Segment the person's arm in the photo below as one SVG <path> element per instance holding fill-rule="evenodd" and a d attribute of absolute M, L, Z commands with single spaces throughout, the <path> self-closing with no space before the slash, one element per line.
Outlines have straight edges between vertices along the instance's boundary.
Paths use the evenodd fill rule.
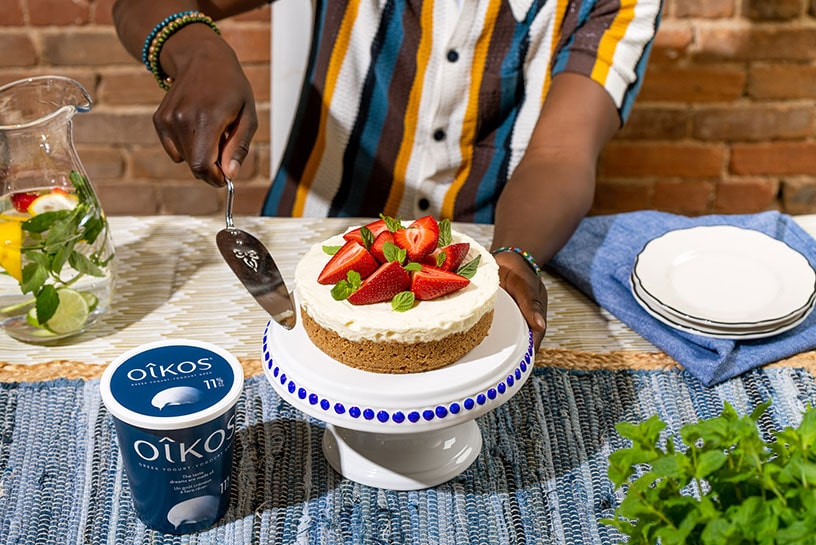
<path fill-rule="evenodd" d="M 252 89 L 232 48 L 206 24 L 195 23 L 186 26 L 172 35 L 163 45 L 159 60 L 164 71 L 173 78 L 173 83 L 155 113 L 153 119 L 161 144 L 174 162 L 186 161 L 195 177 L 215 186 L 224 185 L 223 176 L 236 177 L 258 125 Z M 155 25 L 170 15 L 190 10 L 197 10 L 217 20 L 263 5 L 264 0 L 214 0 L 210 1 L 178 0 L 116 0 L 113 9 L 114 22 L 120 40 L 131 55 L 140 60 L 144 41 Z"/>
<path fill-rule="evenodd" d="M 621 126 L 618 111 L 607 91 L 586 76 L 564 72 L 555 77 L 526 152 L 507 184 L 497 204 L 492 249 L 507 246 L 519 247 L 530 253 L 538 264 L 544 265 L 564 245 L 589 210 L 593 201 L 597 159 L 603 147 Z M 543 338 L 546 326 L 547 295 L 544 285 L 521 256 L 513 252 L 502 252 L 495 256 L 500 266 L 501 284 L 516 300 L 524 316 L 533 329 L 537 348 Z"/>

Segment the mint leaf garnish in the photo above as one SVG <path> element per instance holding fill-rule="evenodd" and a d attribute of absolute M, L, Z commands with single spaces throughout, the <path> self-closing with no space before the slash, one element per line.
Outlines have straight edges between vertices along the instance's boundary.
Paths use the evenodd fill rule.
<path fill-rule="evenodd" d="M 364 247 L 368 250 L 374 242 L 374 236 L 371 230 L 365 226 L 360 227 L 360 232 Z"/>
<path fill-rule="evenodd" d="M 383 253 L 385 257 L 388 262 L 395 261 L 402 263 L 404 262 L 407 256 L 406 250 L 389 241 L 383 244 Z"/>
<path fill-rule="evenodd" d="M 438 246 L 442 247 L 450 245 L 452 242 L 451 224 L 449 219 L 445 218 L 438 222 L 439 229 L 439 233 Z"/>
<path fill-rule="evenodd" d="M 414 306 L 415 296 L 413 292 L 409 291 L 405 291 L 398 293 L 392 298 L 391 305 L 393 310 L 400 312 L 404 312 L 410 309 Z"/>
<path fill-rule="evenodd" d="M 323 245 L 322 248 L 323 252 L 329 255 L 333 255 L 335 254 L 340 250 L 341 246 L 325 245 Z"/>
<path fill-rule="evenodd" d="M 471 279 L 475 274 L 478 268 L 480 261 L 481 255 L 477 255 L 474 259 L 462 265 L 457 269 L 456 273 L 466 278 Z"/>
<path fill-rule="evenodd" d="M 404 266 L 405 270 L 410 272 L 413 271 L 418 271 L 422 269 L 422 265 L 418 263 L 414 262 L 410 262 Z"/>
<path fill-rule="evenodd" d="M 400 219 L 387 216 L 380 214 L 380 218 L 384 221 L 389 231 L 394 232 L 402 228 L 402 223 Z"/>
<path fill-rule="evenodd" d="M 436 265 L 437 267 L 441 267 L 445 262 L 447 257 L 446 252 L 442 251 L 440 251 L 440 252 L 436 257 Z"/>

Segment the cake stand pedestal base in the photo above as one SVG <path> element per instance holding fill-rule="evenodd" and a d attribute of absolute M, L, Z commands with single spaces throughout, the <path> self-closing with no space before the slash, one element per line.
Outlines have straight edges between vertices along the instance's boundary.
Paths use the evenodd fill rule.
<path fill-rule="evenodd" d="M 345 477 L 362 484 L 395 490 L 414 490 L 427 488 L 446 482 L 460 474 L 472 464 L 479 455 L 482 444 L 481 432 L 473 419 L 460 424 L 436 430 L 402 434 L 359 431 L 328 424 L 323 437 L 323 452 L 330 465 L 339 473 Z"/>

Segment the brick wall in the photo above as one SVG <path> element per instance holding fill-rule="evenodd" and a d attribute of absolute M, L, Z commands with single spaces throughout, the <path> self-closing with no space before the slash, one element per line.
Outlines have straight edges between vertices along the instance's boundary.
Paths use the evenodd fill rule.
<path fill-rule="evenodd" d="M 601 160 L 594 214 L 649 208 L 689 214 L 751 212 L 774 208 L 793 213 L 816 213 L 816 145 L 814 111 L 816 100 L 816 0 L 666 0 L 663 20 L 643 89 L 628 124 L 606 149 Z M 77 116 L 75 138 L 78 150 L 108 214 L 217 214 L 222 210 L 223 193 L 191 178 L 185 166 L 172 163 L 163 153 L 153 129 L 151 115 L 162 94 L 151 75 L 118 44 L 111 22 L 111 0 L 0 0 L 0 83 L 38 74 L 59 74 L 75 78 L 88 88 L 96 103 L 91 113 Z M 254 88 L 261 124 L 241 176 L 241 188 L 235 199 L 238 212 L 255 214 L 269 182 L 269 8 L 219 23 L 225 38 L 235 47 Z"/>

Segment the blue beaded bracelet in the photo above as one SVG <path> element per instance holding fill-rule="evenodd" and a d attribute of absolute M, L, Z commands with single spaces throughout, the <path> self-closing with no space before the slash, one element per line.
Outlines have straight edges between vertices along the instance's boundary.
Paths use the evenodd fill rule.
<path fill-rule="evenodd" d="M 496 249 L 491 252 L 494 256 L 500 253 L 505 252 L 512 252 L 516 253 L 522 257 L 528 264 L 533 270 L 538 277 L 542 274 L 542 270 L 537 263 L 533 257 L 530 253 L 517 247 L 504 246 Z"/>
<path fill-rule="evenodd" d="M 152 71 L 148 57 L 149 52 L 149 48 L 158 33 L 171 22 L 176 19 L 183 16 L 192 14 L 197 12 L 194 10 L 189 10 L 170 15 L 157 24 L 146 37 L 142 50 L 142 61 L 148 71 Z"/>

